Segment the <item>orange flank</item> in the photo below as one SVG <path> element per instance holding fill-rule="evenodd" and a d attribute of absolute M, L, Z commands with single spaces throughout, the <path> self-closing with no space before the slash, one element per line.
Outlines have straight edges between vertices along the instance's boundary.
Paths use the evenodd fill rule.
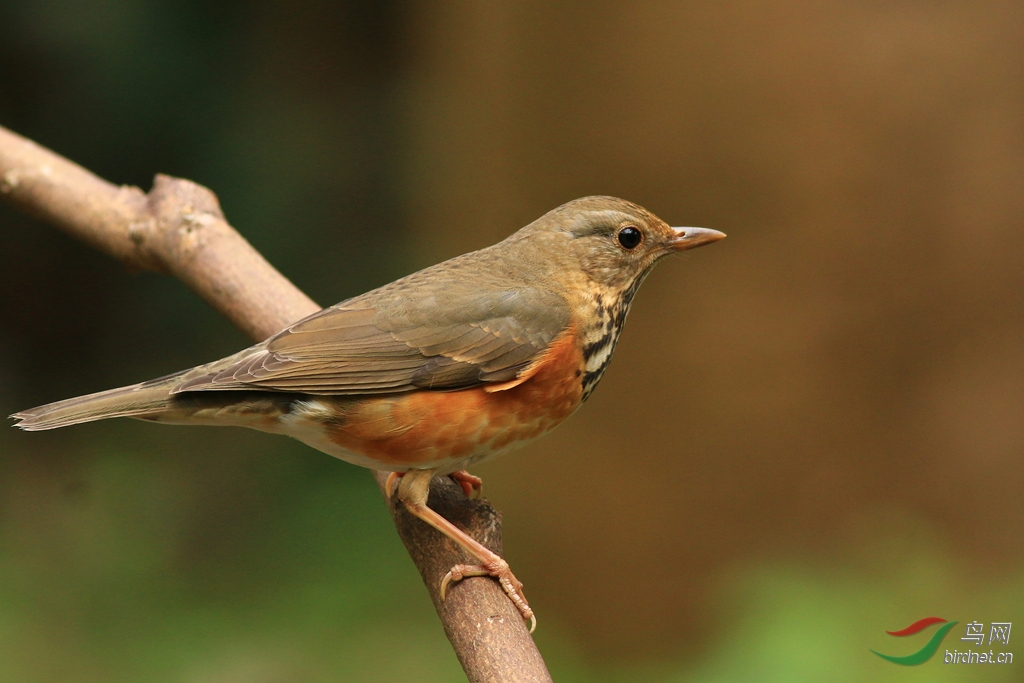
<path fill-rule="evenodd" d="M 475 462 L 500 453 L 543 435 L 565 419 L 580 405 L 582 390 L 581 376 L 584 362 L 575 330 L 573 325 L 554 340 L 543 355 L 516 380 L 498 385 L 446 392 L 421 391 L 397 396 L 362 397 L 356 402 L 343 398 L 318 397 L 322 403 L 335 403 L 343 417 L 327 426 L 330 441 L 344 449 L 363 455 L 379 463 L 381 469 L 401 469 L 434 466 L 441 462 Z"/>

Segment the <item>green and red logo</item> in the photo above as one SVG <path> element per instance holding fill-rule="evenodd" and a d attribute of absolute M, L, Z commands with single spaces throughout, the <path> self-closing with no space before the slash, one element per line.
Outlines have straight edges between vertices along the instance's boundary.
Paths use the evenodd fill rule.
<path fill-rule="evenodd" d="M 941 623 L 946 624 L 938 629 L 921 649 L 909 655 L 899 656 L 887 655 L 871 649 L 873 653 L 884 659 L 899 665 L 907 666 L 920 665 L 932 657 L 939 647 L 943 639 L 951 628 L 956 625 L 958 621 L 948 622 L 944 619 L 936 617 L 926 617 L 915 622 L 903 629 L 896 631 L 886 631 L 889 635 L 903 637 L 916 634 L 935 624 Z"/>

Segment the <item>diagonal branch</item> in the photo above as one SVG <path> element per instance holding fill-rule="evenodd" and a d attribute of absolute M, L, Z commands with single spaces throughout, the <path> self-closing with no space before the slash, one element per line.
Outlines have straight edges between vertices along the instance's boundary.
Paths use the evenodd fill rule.
<path fill-rule="evenodd" d="M 158 174 L 148 195 L 135 187 L 115 186 L 51 151 L 0 126 L 0 199 L 26 212 L 39 217 L 135 269 L 153 270 L 177 277 L 257 342 L 321 308 L 272 267 L 225 219 L 213 192 L 192 182 Z M 551 681 L 546 667 L 518 612 L 495 581 L 485 578 L 469 578 L 454 586 L 442 603 L 439 593 L 440 580 L 452 565 L 470 561 L 454 544 L 395 504 L 390 507 L 398 531 L 424 580 L 451 643 L 470 681 Z M 430 505 L 500 555 L 501 551 L 501 516 L 487 502 L 467 501 L 458 487 L 446 479 L 438 479 L 431 490 Z M 387 473 L 373 473 L 380 487 Z"/>

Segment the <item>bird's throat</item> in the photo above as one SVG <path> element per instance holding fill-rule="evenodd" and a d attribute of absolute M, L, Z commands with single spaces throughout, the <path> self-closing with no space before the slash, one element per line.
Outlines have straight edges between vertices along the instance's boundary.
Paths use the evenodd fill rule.
<path fill-rule="evenodd" d="M 616 346 L 634 296 L 656 263 L 652 262 L 624 289 L 603 287 L 594 291 L 583 305 L 590 308 L 590 312 L 584 319 L 594 322 L 581 333 L 582 353 L 585 365 L 582 381 L 582 400 L 586 401 L 598 384 L 609 364 Z"/>
<path fill-rule="evenodd" d="M 582 376 L 582 400 L 586 401 L 598 384 L 609 364 L 618 341 L 629 307 L 631 296 L 627 298 L 618 293 L 613 294 L 599 293 L 594 296 L 591 304 L 593 313 L 585 318 L 594 322 L 584 330 L 581 336 L 584 365 L 584 372 Z"/>

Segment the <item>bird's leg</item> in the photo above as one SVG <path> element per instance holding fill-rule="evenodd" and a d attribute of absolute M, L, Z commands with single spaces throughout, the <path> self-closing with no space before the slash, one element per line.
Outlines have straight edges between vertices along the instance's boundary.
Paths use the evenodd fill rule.
<path fill-rule="evenodd" d="M 536 628 L 536 618 L 523 593 L 523 585 L 512 573 L 506 561 L 427 506 L 430 482 L 433 478 L 433 470 L 411 470 L 401 475 L 398 484 L 397 495 L 410 513 L 429 524 L 460 546 L 481 563 L 476 565 L 460 564 L 453 566 L 441 581 L 440 594 L 442 601 L 450 584 L 471 576 L 490 576 L 497 579 L 503 589 L 522 614 L 523 618 L 531 622 L 530 633 Z M 387 481 L 388 491 L 393 483 L 394 473 Z"/>
<path fill-rule="evenodd" d="M 460 470 L 447 475 L 460 486 L 468 499 L 478 499 L 482 498 L 482 487 L 483 483 L 481 478 L 471 474 L 465 470 Z M 396 483 L 405 473 L 397 472 L 391 472 L 388 477 L 385 484 L 385 491 L 389 499 L 393 495 L 393 491 Z"/>
<path fill-rule="evenodd" d="M 404 475 L 406 473 L 391 471 L 389 474 L 385 482 L 384 488 L 384 492 L 387 497 L 388 501 L 393 497 L 397 483 Z"/>
<path fill-rule="evenodd" d="M 483 483 L 481 478 L 471 474 L 466 470 L 460 470 L 447 475 L 460 486 L 468 499 L 478 499 L 482 498 L 482 487 Z"/>

